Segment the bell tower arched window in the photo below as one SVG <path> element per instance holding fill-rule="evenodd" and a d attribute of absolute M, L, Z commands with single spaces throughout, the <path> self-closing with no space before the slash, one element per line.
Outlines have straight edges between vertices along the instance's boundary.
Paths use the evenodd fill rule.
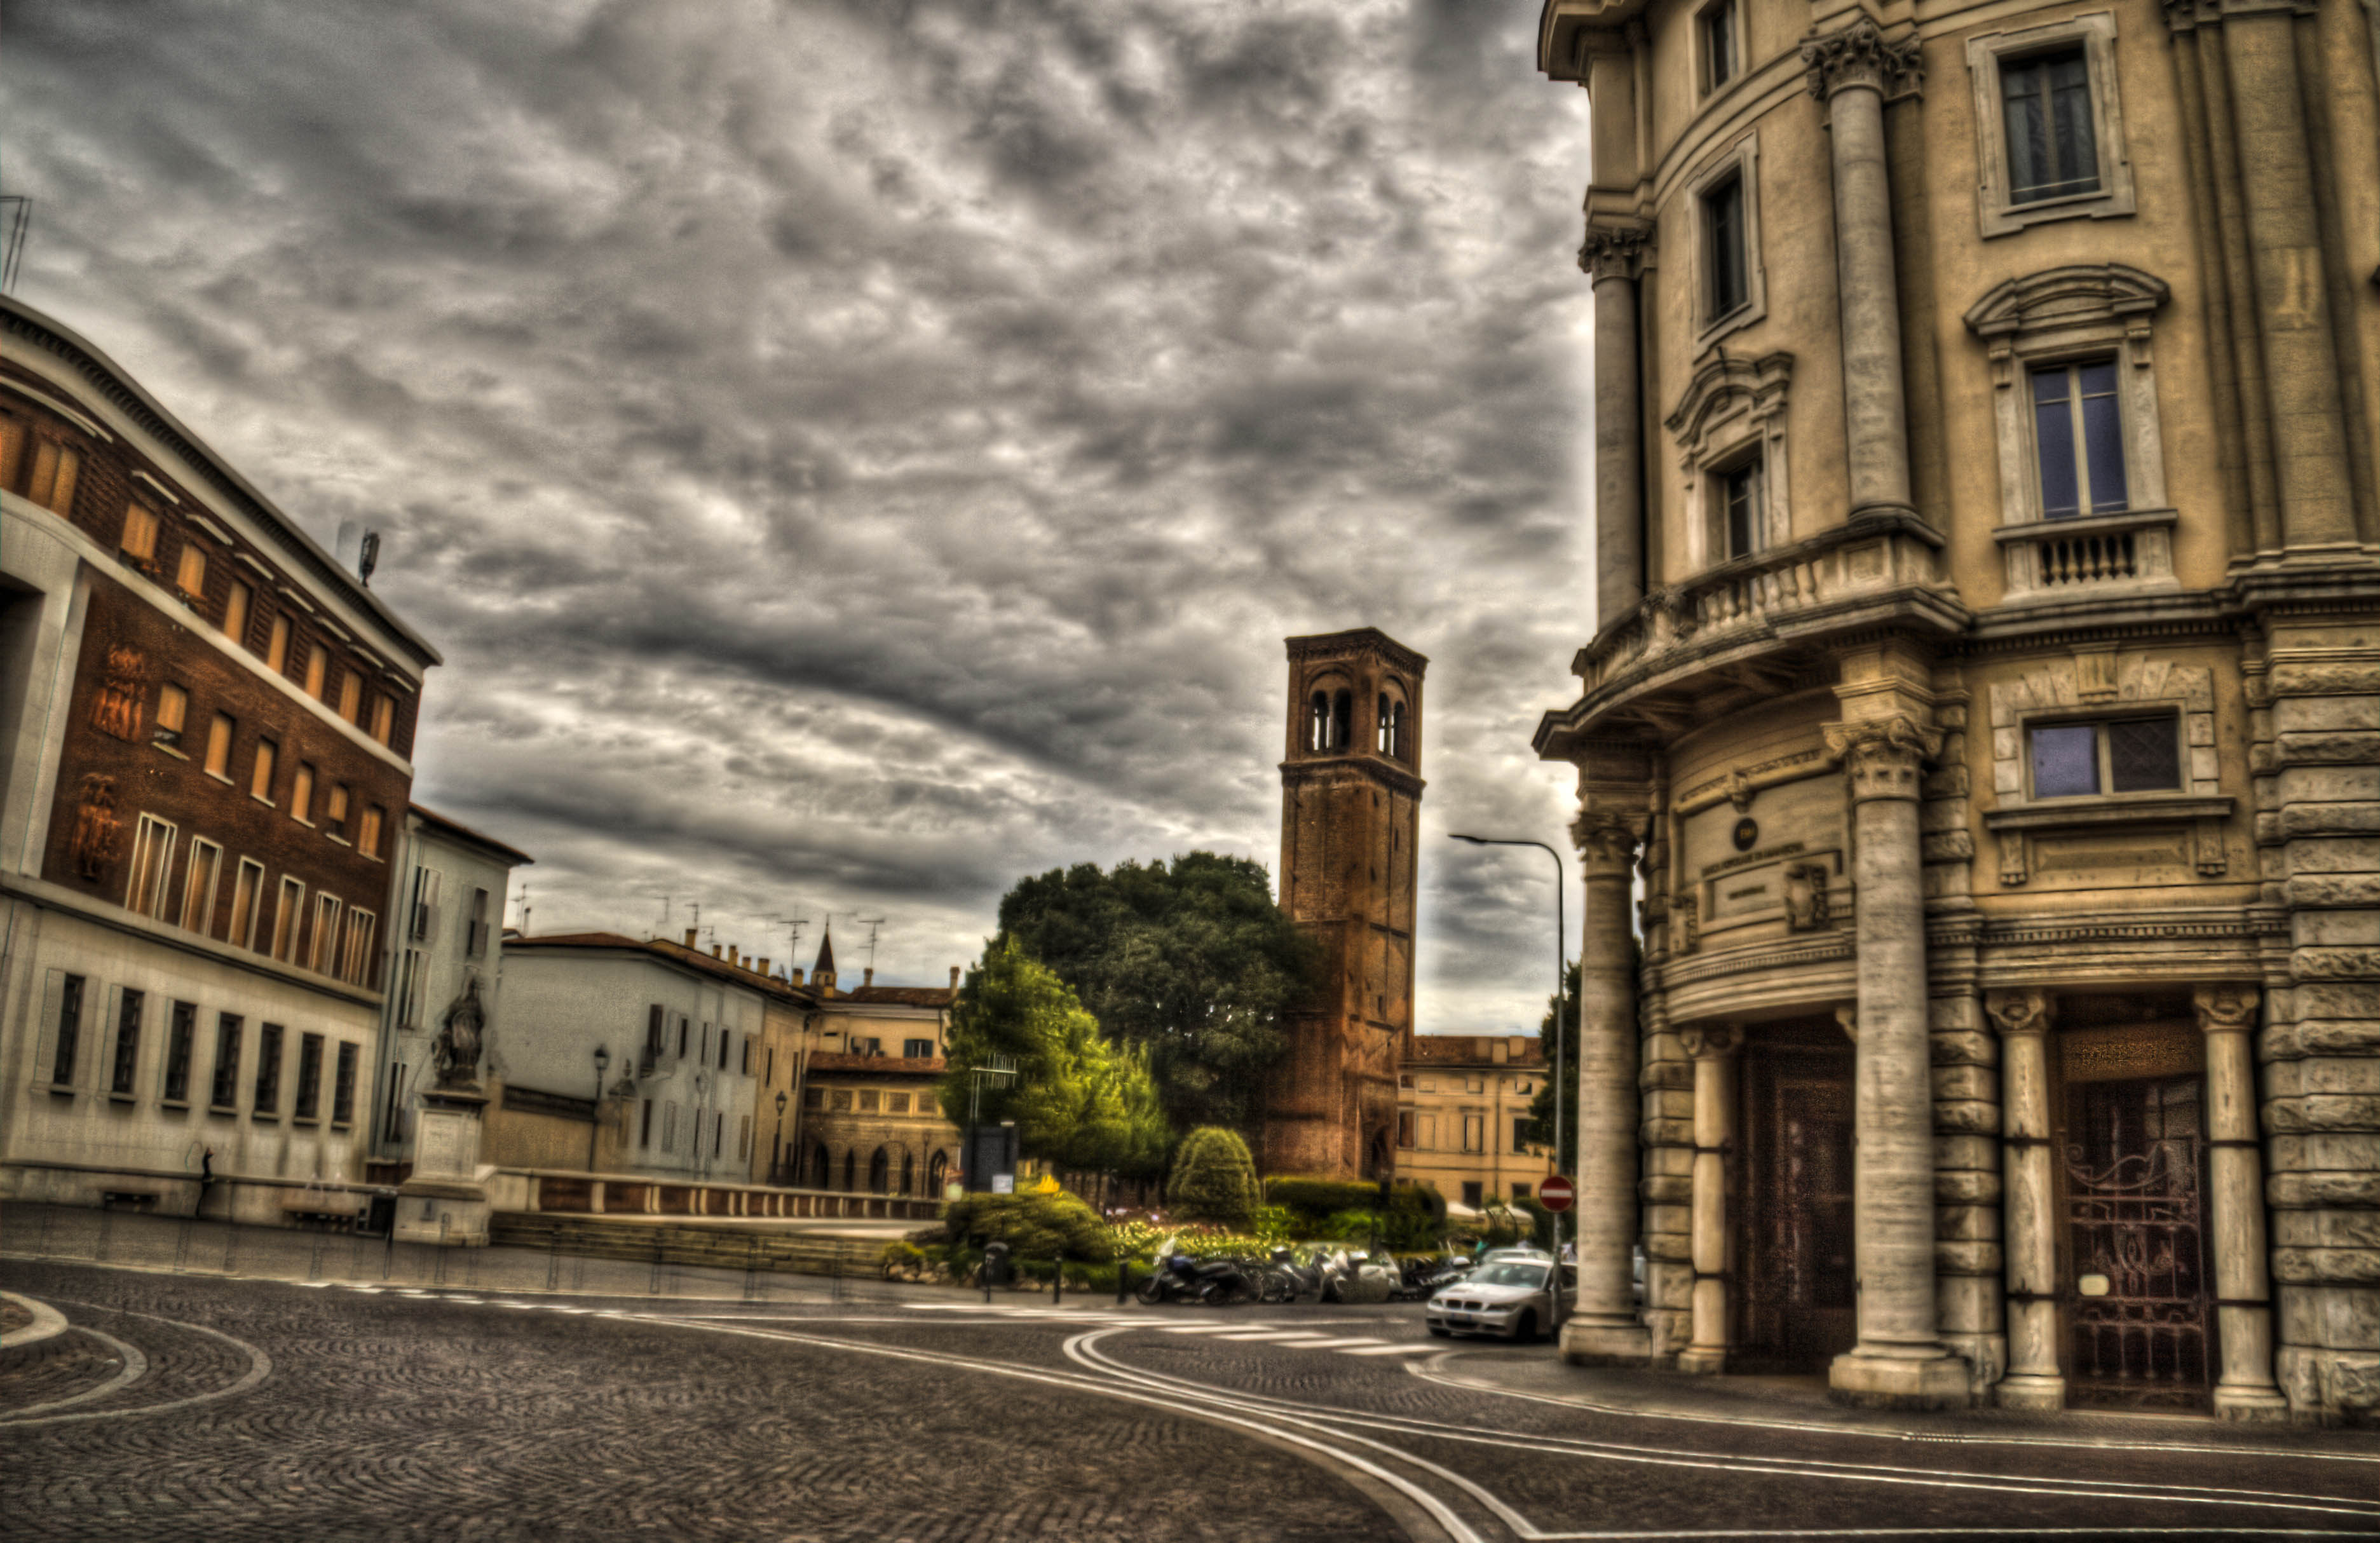
<path fill-rule="evenodd" d="M 1312 691 L 1307 709 L 1305 747 L 1315 753 L 1345 752 L 1352 745 L 1353 713 L 1352 694 L 1346 687 L 1325 683 Z"/>
<path fill-rule="evenodd" d="M 1406 758 L 1404 713 L 1406 706 L 1400 698 L 1382 692 L 1378 698 L 1376 723 L 1376 749 L 1378 754 L 1401 760 Z"/>

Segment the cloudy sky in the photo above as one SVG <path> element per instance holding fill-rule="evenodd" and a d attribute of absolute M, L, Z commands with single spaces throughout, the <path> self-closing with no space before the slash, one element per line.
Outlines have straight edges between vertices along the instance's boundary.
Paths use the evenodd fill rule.
<path fill-rule="evenodd" d="M 848 973 L 876 917 L 881 978 L 930 982 L 978 952 L 1000 894 L 1021 872 L 1207 847 L 1276 861 L 1285 636 L 1372 624 L 1428 655 L 1420 1014 L 1426 1032 L 1534 1027 L 1551 978 L 1548 863 L 1447 842 L 1454 829 L 1563 841 L 1568 779 L 1528 750 L 1536 714 L 1572 697 L 1565 662 L 1588 631 L 1587 287 L 1573 265 L 1587 146 L 1584 95 L 1534 70 L 1535 0 L 1029 0 L 987 4 L 306 0 L 102 6 L 13 0 L 0 67 L 0 188 L 35 200 L 18 293 L 103 346 L 328 545 L 347 519 L 384 531 L 379 590 L 445 653 L 429 690 L 416 796 L 527 849 L 534 929 L 655 929 L 698 903 L 717 941 L 783 958 L 788 917 L 805 917 L 804 963 L 828 915 Z"/>

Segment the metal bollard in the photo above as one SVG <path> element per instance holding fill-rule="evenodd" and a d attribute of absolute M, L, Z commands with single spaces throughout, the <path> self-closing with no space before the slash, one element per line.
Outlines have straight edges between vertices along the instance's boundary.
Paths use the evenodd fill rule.
<path fill-rule="evenodd" d="M 316 1231 L 310 1251 L 308 1279 L 310 1282 L 321 1279 L 321 1267 L 323 1240 L 322 1233 Z"/>
<path fill-rule="evenodd" d="M 759 1239 L 756 1236 L 749 1236 L 747 1240 L 747 1260 L 745 1274 L 743 1299 L 747 1302 L 756 1300 L 758 1296 L 758 1268 L 759 1253 Z"/>
<path fill-rule="evenodd" d="M 1129 1263 L 1120 1257 L 1116 1262 L 1117 1278 L 1116 1301 L 1119 1306 L 1125 1305 L 1129 1299 Z"/>
<path fill-rule="evenodd" d="M 112 1209 L 103 1207 L 100 1218 L 100 1223 L 92 1255 L 94 1262 L 103 1261 L 107 1257 L 115 1214 Z"/>
<path fill-rule="evenodd" d="M 1051 1300 L 1053 1306 L 1061 1305 L 1062 1300 L 1062 1278 L 1063 1261 L 1062 1257 L 1053 1262 Z"/>
<path fill-rule="evenodd" d="M 661 1228 L 656 1226 L 654 1234 L 655 1239 L 648 1295 L 661 1295 L 663 1264 L 664 1240 Z"/>
<path fill-rule="evenodd" d="M 173 1269 L 173 1273 L 179 1274 L 184 1272 L 189 1237 L 190 1221 L 186 1218 L 181 1221 L 177 1230 L 177 1240 Z"/>
<path fill-rule="evenodd" d="M 559 1270 L 559 1233 L 558 1228 L 549 1235 L 549 1265 L 546 1290 L 549 1294 L 555 1292 L 558 1284 Z"/>

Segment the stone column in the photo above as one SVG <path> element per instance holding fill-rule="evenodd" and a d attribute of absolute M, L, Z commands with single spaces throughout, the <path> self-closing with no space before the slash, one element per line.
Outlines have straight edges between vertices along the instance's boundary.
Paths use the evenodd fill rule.
<path fill-rule="evenodd" d="M 1939 735 L 1904 714 L 1827 725 L 1828 749 L 1845 763 L 1853 808 L 1857 1014 L 1854 1207 L 1859 1284 L 1857 1343 L 1829 1369 L 1833 1395 L 1845 1402 L 1898 1407 L 1954 1407 L 1968 1403 L 1968 1368 L 1945 1351 L 1938 1338 L 1935 1283 L 1934 1166 L 1927 978 L 1917 799 L 1921 764 L 1939 750 Z"/>
<path fill-rule="evenodd" d="M 1638 1054 L 1637 966 L 1630 888 L 1643 813 L 1589 804 L 1572 828 L 1581 858 L 1585 893 L 1581 948 L 1581 1023 L 1574 1081 L 1578 1158 L 1576 1215 L 1579 1295 L 1561 1334 L 1562 1355 L 1574 1364 L 1645 1361 L 1650 1353 L 1648 1333 L 1640 1319 L 1633 1291 L 1633 1258 L 1638 1227 Z"/>
<path fill-rule="evenodd" d="M 2065 1391 L 2058 1353 L 2057 1283 L 2057 1198 L 2052 1115 L 2046 1057 L 2046 1038 L 2050 1021 L 2046 993 L 2038 990 L 1988 992 L 1985 1010 L 2001 1038 L 2005 1180 L 2004 1209 L 2009 1367 L 1996 1395 L 2001 1407 L 2054 1411 L 2064 1407 Z"/>
<path fill-rule="evenodd" d="M 1595 299 L 1595 411 L 1597 514 L 1597 630 L 1604 629 L 1640 602 L 1644 594 L 1643 424 L 1638 349 L 1638 282 L 1652 233 L 1644 225 L 1600 223 L 1589 225 L 1578 262 L 1591 276 Z"/>
<path fill-rule="evenodd" d="M 1805 40 L 1801 47 L 1810 91 L 1828 105 L 1830 124 L 1851 514 L 1912 512 L 1891 203 L 1883 115 L 1883 99 L 1912 83 L 1920 69 L 1916 39 L 1889 43 L 1875 22 L 1863 16 L 1840 30 Z"/>
<path fill-rule="evenodd" d="M 1692 1306 L 1692 1342 L 1678 1358 L 1679 1370 L 1698 1373 L 1723 1372 L 1730 1343 L 1730 1279 L 1732 1264 L 1727 1200 L 1726 1165 L 1732 1136 L 1736 1099 L 1737 1052 L 1742 1043 L 1742 1029 L 1727 1023 L 1689 1026 L 1680 1036 L 1694 1064 L 1694 1158 L 1692 1183 L 1692 1259 L 1694 1274 Z"/>
<path fill-rule="evenodd" d="M 2204 1039 L 2209 1174 L 2208 1207 L 2222 1367 L 2212 1400 L 2217 1415 L 2232 1420 L 2283 1419 L 2289 1411 L 2274 1379 L 2268 1258 L 2257 1097 L 2251 1038 L 2257 1026 L 2260 991 L 2252 985 L 2228 984 L 2198 989 L 2192 1003 Z"/>

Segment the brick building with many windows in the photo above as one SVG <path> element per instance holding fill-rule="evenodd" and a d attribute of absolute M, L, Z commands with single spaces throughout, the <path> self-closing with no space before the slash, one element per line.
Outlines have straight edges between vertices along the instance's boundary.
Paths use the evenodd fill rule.
<path fill-rule="evenodd" d="M 439 656 L 280 510 L 87 341 L 11 298 L 0 304 L 0 905 L 6 912 L 0 994 L 0 1194 L 191 1210 L 258 1221 L 355 1210 L 382 977 L 391 844 L 407 800 L 422 674 Z"/>

